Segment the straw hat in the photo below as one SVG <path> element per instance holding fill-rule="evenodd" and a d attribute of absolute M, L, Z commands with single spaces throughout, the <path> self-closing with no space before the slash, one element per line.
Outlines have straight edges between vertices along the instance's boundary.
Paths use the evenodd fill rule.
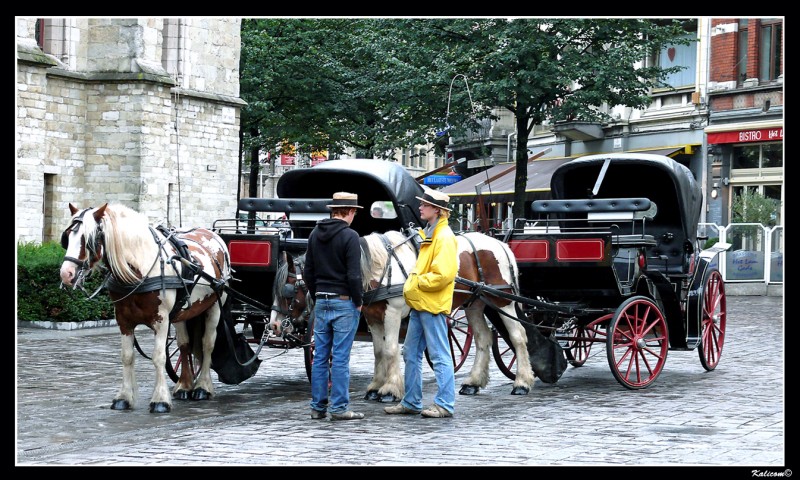
<path fill-rule="evenodd" d="M 333 203 L 326 206 L 331 209 L 336 208 L 364 208 L 358 204 L 358 195 L 353 193 L 345 192 L 338 192 L 333 194 Z"/>
<path fill-rule="evenodd" d="M 451 209 L 447 206 L 450 199 L 448 195 L 441 192 L 437 190 L 429 189 L 424 193 L 423 197 L 415 197 L 423 202 L 427 203 L 433 206 L 444 210 L 451 211 Z"/>

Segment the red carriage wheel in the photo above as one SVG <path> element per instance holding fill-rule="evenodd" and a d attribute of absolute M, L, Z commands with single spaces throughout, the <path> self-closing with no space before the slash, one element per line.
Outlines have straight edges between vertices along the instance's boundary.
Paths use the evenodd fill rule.
<path fill-rule="evenodd" d="M 588 329 L 583 326 L 576 325 L 568 331 L 568 336 L 577 338 L 574 340 L 570 340 L 565 350 L 565 355 L 570 364 L 574 367 L 579 367 L 583 365 L 588 358 L 596 335 L 596 331 L 593 327 Z"/>
<path fill-rule="evenodd" d="M 315 316 L 313 308 L 307 320 L 306 330 L 303 336 L 303 343 L 305 366 L 308 380 L 311 381 L 312 369 L 314 357 L 314 322 Z"/>
<path fill-rule="evenodd" d="M 513 369 L 516 362 L 516 355 L 515 350 L 512 345 L 508 344 L 499 332 L 494 328 L 492 329 L 493 335 L 492 352 L 498 368 L 508 379 L 515 380 L 516 376 Z"/>
<path fill-rule="evenodd" d="M 181 374 L 183 356 L 179 349 L 174 326 L 170 324 L 166 342 L 166 352 L 167 356 L 165 366 L 167 373 L 172 380 L 177 383 Z M 202 359 L 193 353 L 189 353 L 187 361 L 192 373 L 191 378 L 194 380 L 199 375 L 202 364 Z"/>
<path fill-rule="evenodd" d="M 177 383 L 180 377 L 181 365 L 182 356 L 178 347 L 174 325 L 170 324 L 166 340 L 166 354 L 165 369 L 167 374 L 172 381 Z M 192 353 L 187 361 L 193 371 L 192 379 L 196 378 L 199 373 L 201 365 L 201 360 Z M 153 360 L 151 354 L 146 353 L 145 349 L 150 350 L 152 343 L 147 347 L 143 347 L 136 336 L 134 331 L 134 346 L 141 355 L 149 360 Z"/>
<path fill-rule="evenodd" d="M 699 358 L 703 367 L 708 371 L 714 370 L 719 362 L 725 338 L 726 320 L 726 298 L 723 279 L 719 271 L 714 270 L 709 273 L 704 285 L 702 304 L 701 333 L 701 341 L 698 347 Z"/>
<path fill-rule="evenodd" d="M 609 365 L 615 378 L 625 387 L 631 389 L 640 389 L 648 386 L 656 379 L 662 370 L 666 360 L 668 351 L 668 340 L 667 325 L 663 314 L 656 304 L 647 297 L 635 296 L 624 301 L 617 309 L 607 329 L 607 354 Z"/>
<path fill-rule="evenodd" d="M 454 368 L 454 372 L 457 372 L 465 362 L 468 356 L 472 341 L 473 334 L 471 328 L 468 324 L 465 312 L 460 308 L 455 308 L 450 315 L 446 315 L 448 323 L 448 336 L 450 345 L 450 349 Z M 426 348 L 425 353 L 425 357 L 430 367 L 434 368 Z"/>

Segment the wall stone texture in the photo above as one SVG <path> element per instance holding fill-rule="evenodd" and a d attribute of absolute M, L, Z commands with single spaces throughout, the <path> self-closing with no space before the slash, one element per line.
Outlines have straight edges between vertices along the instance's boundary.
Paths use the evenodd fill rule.
<path fill-rule="evenodd" d="M 210 226 L 216 218 L 235 216 L 237 197 L 240 111 L 244 103 L 239 97 L 240 18 L 171 19 L 153 18 L 123 19 L 51 19 L 17 18 L 16 220 L 18 241 L 37 242 L 57 240 L 69 221 L 69 202 L 79 207 L 98 206 L 106 202 L 120 202 L 147 215 L 153 223 L 166 223 L 172 226 Z M 165 49 L 163 30 L 172 25 L 172 48 Z M 45 36 L 37 42 L 37 19 Z"/>

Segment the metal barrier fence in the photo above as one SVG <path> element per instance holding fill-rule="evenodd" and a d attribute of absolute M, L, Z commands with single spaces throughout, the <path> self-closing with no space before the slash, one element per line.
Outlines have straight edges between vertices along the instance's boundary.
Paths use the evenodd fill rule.
<path fill-rule="evenodd" d="M 783 253 L 784 249 L 783 226 L 766 227 L 759 223 L 733 223 L 723 227 L 713 223 L 699 223 L 698 228 L 698 237 L 707 236 L 710 244 L 715 239 L 732 245 L 728 251 L 721 254 L 719 258 L 720 263 L 719 268 L 726 283 L 748 283 L 783 284 Z"/>

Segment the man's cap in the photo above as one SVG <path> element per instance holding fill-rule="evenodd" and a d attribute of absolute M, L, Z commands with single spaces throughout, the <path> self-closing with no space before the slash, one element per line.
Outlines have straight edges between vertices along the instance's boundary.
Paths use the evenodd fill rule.
<path fill-rule="evenodd" d="M 332 204 L 326 206 L 329 208 L 364 208 L 358 204 L 358 195 L 353 193 L 345 192 L 338 192 L 333 194 L 333 200 Z"/>
<path fill-rule="evenodd" d="M 415 197 L 423 202 L 427 203 L 433 206 L 444 210 L 451 211 L 451 209 L 447 206 L 450 199 L 448 195 L 441 192 L 437 190 L 429 189 L 424 193 L 423 197 Z"/>

